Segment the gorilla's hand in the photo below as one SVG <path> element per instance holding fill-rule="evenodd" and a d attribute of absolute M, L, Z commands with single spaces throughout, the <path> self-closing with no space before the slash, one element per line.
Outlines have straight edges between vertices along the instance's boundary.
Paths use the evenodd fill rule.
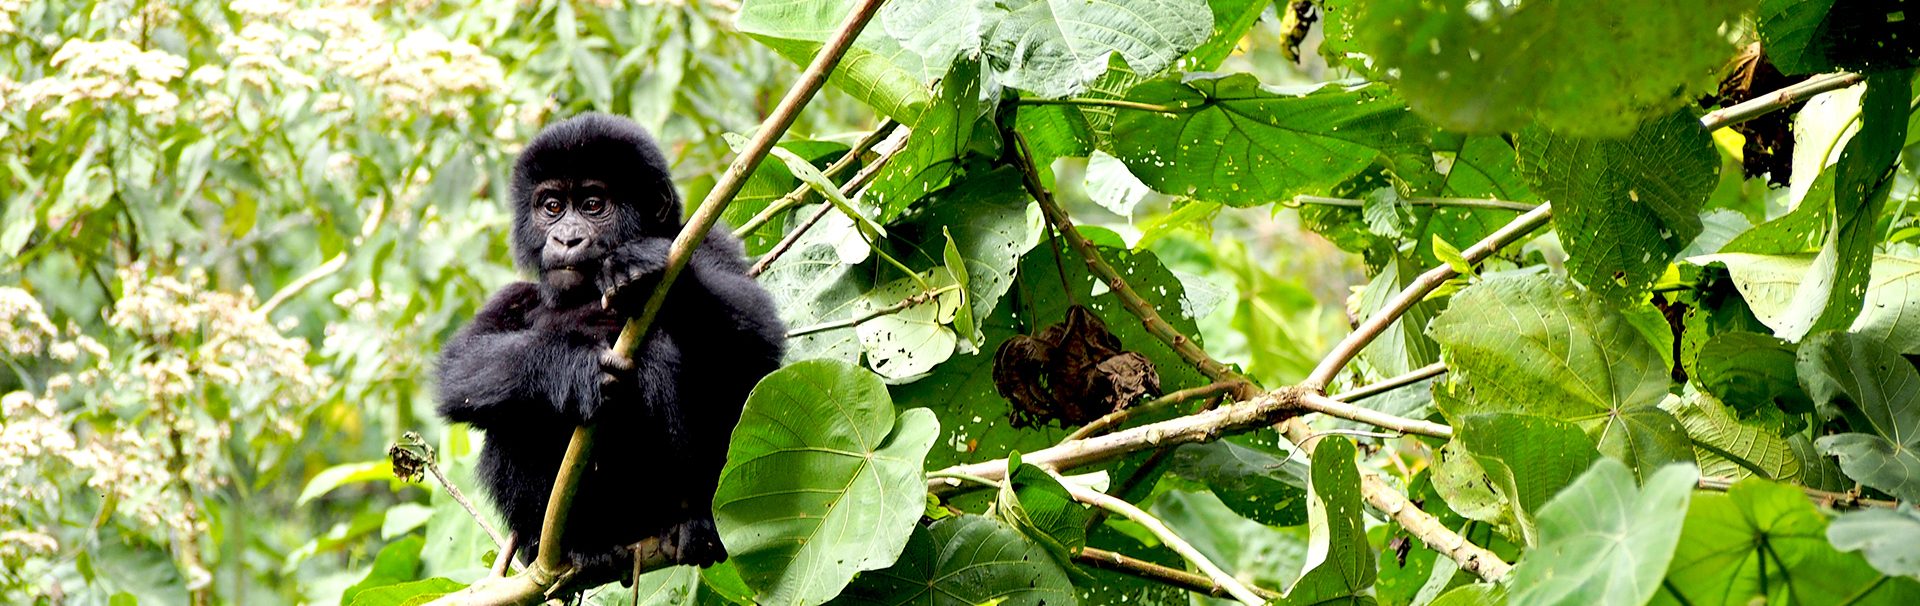
<path fill-rule="evenodd" d="M 596 283 L 603 296 L 603 305 L 629 313 L 637 313 L 651 289 L 665 270 L 672 241 L 668 238 L 648 237 L 627 242 L 610 252 L 604 261 Z"/>
<path fill-rule="evenodd" d="M 608 347 L 600 349 L 599 356 L 600 375 L 599 379 L 601 398 L 592 402 L 580 402 L 581 409 L 577 411 L 580 421 L 590 423 L 598 420 L 608 401 L 625 401 L 638 389 L 635 363 L 629 358 Z"/>

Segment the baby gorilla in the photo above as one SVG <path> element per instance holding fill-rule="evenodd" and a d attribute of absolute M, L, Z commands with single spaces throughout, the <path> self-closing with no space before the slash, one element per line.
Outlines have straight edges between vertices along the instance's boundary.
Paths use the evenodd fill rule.
<path fill-rule="evenodd" d="M 575 582 L 598 584 L 625 578 L 633 564 L 629 544 L 657 536 L 677 563 L 705 566 L 726 559 L 709 509 L 730 437 L 751 387 L 780 364 L 785 330 L 767 293 L 747 276 L 741 245 L 722 227 L 711 230 L 676 281 L 653 327 L 630 361 L 610 350 L 625 321 L 637 314 L 664 271 L 671 240 L 681 228 L 681 205 L 662 154 L 646 131 L 627 119 L 591 113 L 551 125 L 530 142 L 514 169 L 512 245 L 517 264 L 540 279 L 506 285 L 447 343 L 441 359 L 439 413 L 449 421 L 470 423 L 486 432 L 478 473 L 529 559 L 536 552 L 546 503 L 574 426 L 589 423 L 599 426 L 592 458 L 574 499 L 562 545 L 580 572 Z"/>

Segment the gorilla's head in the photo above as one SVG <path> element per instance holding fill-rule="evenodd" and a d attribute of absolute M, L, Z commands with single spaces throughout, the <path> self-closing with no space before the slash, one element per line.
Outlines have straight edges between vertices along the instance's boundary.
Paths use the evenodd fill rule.
<path fill-rule="evenodd" d="M 549 125 L 532 140 L 516 163 L 513 181 L 514 221 L 513 248 L 516 261 L 524 270 L 537 272 L 547 284 L 565 290 L 585 283 L 608 252 L 621 243 L 649 235 L 672 237 L 680 227 L 682 203 L 671 181 L 668 164 L 652 137 L 641 127 L 627 118 L 598 113 L 588 113 Z"/>

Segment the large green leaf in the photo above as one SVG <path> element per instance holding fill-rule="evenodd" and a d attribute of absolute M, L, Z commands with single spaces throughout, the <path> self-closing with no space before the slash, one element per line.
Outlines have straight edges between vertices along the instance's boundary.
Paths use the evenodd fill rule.
<path fill-rule="evenodd" d="M 1669 400 L 1665 408 L 1681 422 L 1695 446 L 1695 454 L 1703 475 L 1722 477 L 1742 478 L 1756 474 L 1769 480 L 1790 481 L 1799 478 L 1802 468 L 1801 461 L 1789 442 L 1773 429 L 1738 422 L 1728 408 L 1709 394 L 1689 389 L 1684 398 Z"/>
<path fill-rule="evenodd" d="M 1273 526 L 1296 526 L 1306 521 L 1306 472 L 1297 461 L 1291 464 L 1274 455 L 1227 440 L 1201 444 L 1186 444 L 1175 450 L 1168 472 L 1203 484 L 1231 509 L 1249 519 Z"/>
<path fill-rule="evenodd" d="M 1522 172 L 1534 192 L 1553 203 L 1555 229 L 1567 250 L 1568 275 L 1612 301 L 1628 301 L 1644 293 L 1665 270 L 1670 260 L 1703 231 L 1699 213 L 1716 185 L 1720 161 L 1710 137 L 1685 109 L 1647 122 L 1622 139 L 1583 139 L 1531 128 L 1516 140 Z"/>
<path fill-rule="evenodd" d="M 834 223 L 835 214 L 831 214 L 796 242 L 791 249 L 764 270 L 757 280 L 780 305 L 781 318 L 788 326 L 796 328 L 853 318 L 862 295 L 873 286 L 875 270 L 871 263 L 851 265 L 845 263 L 837 247 L 843 240 L 860 238 L 850 219 Z M 835 330 L 805 335 L 787 341 L 786 360 L 831 359 L 851 363 L 857 362 L 862 350 L 854 330 Z M 815 212 L 815 206 L 798 210 L 801 214 Z"/>
<path fill-rule="evenodd" d="M 894 255 L 913 269 L 925 271 L 945 264 L 944 253 L 947 234 L 951 234 L 954 245 L 965 261 L 968 298 L 974 318 L 988 318 L 1014 283 L 1021 258 L 1037 244 L 1042 224 L 1037 207 L 1023 188 L 1019 171 L 1008 166 L 985 173 L 971 173 L 928 197 L 917 211 L 889 230 L 896 236 L 888 242 L 897 246 Z"/>
<path fill-rule="evenodd" d="M 1380 154 L 1395 155 L 1425 148 L 1427 130 L 1383 87 L 1377 85 L 1351 89 L 1329 84 L 1309 90 L 1279 90 L 1265 87 L 1250 74 L 1157 79 L 1139 84 L 1126 95 L 1129 101 L 1179 108 L 1172 112 L 1120 110 L 1113 131 L 1114 151 L 1142 181 L 1162 193 L 1242 206 L 1267 204 L 1301 194 L 1323 192 L 1365 170 Z"/>
<path fill-rule="evenodd" d="M 888 313 L 859 324 L 854 330 L 862 345 L 868 366 L 890 382 L 906 382 L 924 374 L 953 355 L 957 344 L 957 335 L 951 325 L 964 301 L 964 294 L 958 290 L 948 290 L 927 300 L 892 313 Z M 902 278 L 875 288 L 862 296 L 854 306 L 855 315 L 862 317 L 929 293 L 911 278 Z M 923 278 L 931 289 L 958 288 L 949 273 L 939 272 Z"/>
<path fill-rule="evenodd" d="M 1795 349 L 1791 344 L 1770 336 L 1748 332 L 1728 332 L 1712 336 L 1701 348 L 1692 369 L 1692 377 L 1706 392 L 1732 408 L 1740 420 L 1771 428 L 1783 435 L 1805 426 L 1804 422 L 1792 416 L 1812 412 L 1812 404 L 1798 382 L 1795 367 Z M 1708 475 L 1715 475 L 1709 468 Z"/>
<path fill-rule="evenodd" d="M 1029 464 L 1019 464 L 1017 456 L 1009 456 L 1012 471 L 999 490 L 990 514 L 1020 532 L 1039 545 L 1063 567 L 1072 567 L 1072 557 L 1085 547 L 1087 540 L 1086 526 L 1092 514 L 1087 507 L 1075 501 L 1060 482 L 1043 469 Z"/>
<path fill-rule="evenodd" d="M 915 201 L 944 186 L 953 175 L 972 140 L 974 125 L 981 115 L 980 90 L 981 86 L 980 63 L 972 58 L 956 62 L 941 80 L 938 97 L 914 126 L 905 146 L 892 157 L 861 196 L 864 201 L 879 208 L 879 222 L 889 223 Z"/>
<path fill-rule="evenodd" d="M 1686 513 L 1686 522 L 1666 576 L 1667 585 L 1691 604 L 1835 604 L 1875 584 L 1881 576 L 1858 555 L 1839 552 L 1827 541 L 1827 522 L 1799 487 L 1750 478 L 1735 483 L 1726 494 L 1703 493 L 1695 496 Z M 1886 581 L 1855 604 L 1888 605 L 1910 604 L 1920 585 L 1902 578 Z"/>
<path fill-rule="evenodd" d="M 1307 564 L 1309 568 L 1279 602 L 1285 604 L 1348 604 L 1359 606 L 1377 603 L 1371 592 L 1377 573 L 1374 555 L 1366 538 L 1359 472 L 1355 462 L 1356 450 L 1348 438 L 1335 436 L 1321 440 L 1314 451 L 1311 472 L 1313 498 L 1308 506 L 1313 512 L 1310 523 L 1313 544 Z"/>
<path fill-rule="evenodd" d="M 356 594 L 350 606 L 416 606 L 430 602 L 445 595 L 466 587 L 466 585 L 444 578 L 435 578 L 384 586 L 365 590 Z"/>
<path fill-rule="evenodd" d="M 1644 474 L 1669 462 L 1692 461 L 1692 450 L 1677 420 L 1657 406 L 1667 395 L 1671 381 L 1665 359 L 1617 310 L 1559 278 L 1536 276 L 1496 276 L 1462 290 L 1428 328 L 1440 345 L 1451 372 L 1450 385 L 1435 388 L 1450 390 L 1456 399 L 1440 399 L 1443 414 L 1457 422 L 1470 414 L 1504 412 L 1539 415 L 1577 424 L 1596 442 L 1600 453 L 1623 460 Z"/>
<path fill-rule="evenodd" d="M 1367 3 L 1353 15 L 1344 15 L 1361 47 L 1380 64 L 1377 68 L 1397 70 L 1398 85 L 1417 112 L 1452 130 L 1486 133 L 1512 132 L 1534 123 L 1569 135 L 1620 136 L 1632 131 L 1639 122 L 1687 104 L 1695 94 L 1709 91 L 1718 69 L 1734 50 L 1720 28 L 1736 24 L 1747 4 L 1734 0 L 1711 0 L 1677 3 L 1660 0 L 1589 0 L 1485 4 L 1461 0 L 1392 0 Z"/>
<path fill-rule="evenodd" d="M 343 591 L 339 598 L 340 603 L 353 605 L 356 595 L 370 589 L 404 583 L 419 578 L 420 554 L 425 541 L 420 535 L 409 535 L 380 549 L 371 568 L 362 580 Z"/>
<path fill-rule="evenodd" d="M 1760 3 L 1757 17 L 1758 31 L 1769 60 L 1785 74 L 1810 74 L 1838 69 L 1872 71 L 1911 66 L 1920 63 L 1920 38 L 1913 35 L 1912 15 L 1905 12 L 1910 7 L 1897 0 L 1766 0 Z"/>
<path fill-rule="evenodd" d="M 966 515 L 940 520 L 927 529 L 916 527 L 894 566 L 865 574 L 832 603 L 838 605 L 922 606 L 974 606 L 987 603 L 1003 606 L 1070 606 L 1079 603 L 1065 572 L 1039 547 L 1018 532 L 988 517 Z"/>
<path fill-rule="evenodd" d="M 1110 55 L 1118 54 L 1136 74 L 1156 74 L 1172 66 L 1177 58 L 1205 41 L 1213 29 L 1212 16 L 1204 0 L 1003 0 L 995 4 L 1005 13 L 989 32 L 986 42 L 987 56 L 1002 84 L 1048 98 L 1064 97 L 1082 91 L 1088 83 L 1106 71 Z"/>
<path fill-rule="evenodd" d="M 1511 605 L 1585 605 L 1630 606 L 1646 603 L 1657 592 L 1680 537 L 1688 501 L 1699 474 L 1692 465 L 1669 465 L 1649 475 L 1644 485 L 1636 488 L 1632 471 L 1613 459 L 1602 459 L 1542 509 L 1539 516 L 1541 544 L 1518 563 L 1512 573 Z"/>
<path fill-rule="evenodd" d="M 828 81 L 877 110 L 905 124 L 914 125 L 931 98 L 924 84 L 943 72 L 927 69 L 919 56 L 903 47 L 878 27 L 868 26 L 831 75 Z M 808 64 L 829 36 L 836 31 L 857 3 L 853 0 L 744 0 L 741 5 L 734 26 L 801 66 Z"/>
<path fill-rule="evenodd" d="M 1689 258 L 1688 262 L 1700 265 L 1723 264 L 1756 317 L 1781 336 L 1803 337 L 1812 325 L 1819 308 L 1804 308 L 1797 305 L 1796 294 L 1814 269 L 1815 254 L 1767 255 L 1740 253 L 1723 253 Z M 1907 353 L 1920 353 L 1920 261 L 1879 254 L 1873 260 L 1861 308 L 1849 327 L 1850 332 L 1872 335 Z"/>
<path fill-rule="evenodd" d="M 1827 537 L 1836 548 L 1845 551 L 1861 551 L 1870 565 L 1884 574 L 1920 579 L 1920 513 L 1911 504 L 1895 509 L 1868 508 L 1841 514 L 1832 521 L 1827 530 Z"/>
<path fill-rule="evenodd" d="M 1820 437 L 1815 443 L 1823 455 L 1838 456 L 1842 470 L 1855 480 L 1909 502 L 1920 498 L 1920 404 L 1920 373 L 1896 351 L 1871 337 L 1834 331 L 1815 334 L 1801 345 L 1798 367 L 1801 380 L 1822 410 L 1839 410 L 1848 420 L 1853 432 Z"/>
<path fill-rule="evenodd" d="M 1491 482 L 1493 489 L 1511 504 L 1523 538 L 1529 545 L 1538 545 L 1540 541 L 1537 519 L 1541 507 L 1588 469 L 1599 455 L 1588 438 L 1573 424 L 1540 416 L 1505 413 L 1467 415 L 1456 424 L 1456 440 L 1475 460 Z"/>
<path fill-rule="evenodd" d="M 857 572 L 890 566 L 925 508 L 925 486 L 920 469 L 939 427 L 932 413 L 914 408 L 896 416 L 884 385 L 871 372 L 839 362 L 812 360 L 789 365 L 764 378 L 750 395 L 734 435 L 714 500 L 715 520 L 735 566 L 762 604 L 820 604 L 838 594 Z"/>

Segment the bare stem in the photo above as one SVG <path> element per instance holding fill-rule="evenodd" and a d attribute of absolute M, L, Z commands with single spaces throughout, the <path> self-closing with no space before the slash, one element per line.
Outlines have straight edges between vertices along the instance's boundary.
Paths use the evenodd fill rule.
<path fill-rule="evenodd" d="M 1827 491 L 1803 486 L 1802 490 L 1811 499 L 1823 505 L 1838 509 L 1879 508 L 1899 508 L 1899 502 L 1886 500 L 1863 498 L 1856 493 Z M 1697 484 L 1698 489 L 1722 492 L 1727 491 L 1738 480 L 1724 477 L 1701 477 Z"/>
<path fill-rule="evenodd" d="M 1247 387 L 1243 381 L 1217 382 L 1202 386 L 1175 391 L 1147 402 L 1110 413 L 1090 422 L 1068 435 L 1062 442 L 1084 439 L 1104 432 L 1110 428 L 1117 427 L 1133 417 L 1151 413 L 1186 401 L 1210 397 Z"/>
<path fill-rule="evenodd" d="M 1517 211 L 1524 212 L 1534 209 L 1537 205 L 1488 199 L 1445 197 L 1417 197 L 1403 199 L 1407 204 L 1417 206 L 1474 208 Z M 1301 195 L 1293 198 L 1290 206 L 1313 205 L 1362 208 L 1366 203 L 1362 200 L 1356 199 Z"/>
<path fill-rule="evenodd" d="M 499 532 L 478 510 L 459 488 L 452 483 L 444 474 L 437 463 L 429 461 L 424 464 L 430 474 L 447 492 L 449 496 L 467 512 L 491 539 L 495 546 L 510 560 L 514 539 L 509 537 L 503 537 Z"/>
<path fill-rule="evenodd" d="M 856 317 L 843 320 L 822 323 L 790 330 L 786 336 L 792 338 L 833 330 L 853 327 L 871 320 L 884 316 L 901 312 L 912 307 L 932 301 L 936 296 L 959 289 L 959 285 L 948 285 L 916 294 L 886 307 L 874 310 Z"/>
<path fill-rule="evenodd" d="M 835 210 L 835 206 L 829 204 L 823 206 L 801 224 L 791 231 L 772 249 L 757 260 L 747 273 L 748 277 L 757 277 L 767 269 L 773 262 L 792 248 L 803 235 L 826 216 Z M 899 146 L 866 166 L 846 183 L 841 186 L 842 195 L 851 197 L 875 178 L 880 170 L 898 152 Z"/>
<path fill-rule="evenodd" d="M 1237 600 L 1250 606 L 1260 606 L 1267 603 L 1267 598 L 1256 592 L 1213 563 L 1202 553 L 1155 517 L 1125 500 L 1067 481 L 1056 474 L 1056 478 L 1075 500 L 1096 506 L 1126 518 L 1146 528 L 1165 544 L 1202 571 L 1216 584 Z"/>
<path fill-rule="evenodd" d="M 1339 343 L 1300 385 L 1315 392 L 1322 392 L 1346 365 L 1387 328 L 1439 286 L 1458 275 L 1451 265 L 1442 264 L 1422 274 Z M 1479 263 L 1501 248 L 1518 240 L 1547 223 L 1552 209 L 1549 204 L 1543 204 L 1522 215 L 1462 252 L 1463 258 L 1469 263 Z"/>
<path fill-rule="evenodd" d="M 803 183 L 767 207 L 732 232 L 736 238 L 744 238 L 781 213 L 793 208 L 808 204 L 816 194 L 810 185 Z M 857 142 L 848 152 L 826 168 L 822 173 L 829 178 L 837 177 L 892 132 L 900 123 L 889 118 L 883 121 L 880 126 Z"/>
<path fill-rule="evenodd" d="M 1818 94 L 1855 85 L 1863 81 L 1864 77 L 1860 74 L 1842 72 L 1819 75 L 1770 93 L 1755 97 L 1744 102 L 1708 113 L 1700 119 L 1703 127 L 1710 131 L 1734 125 L 1793 105 Z"/>
<path fill-rule="evenodd" d="M 1074 556 L 1075 561 L 1088 566 L 1111 571 L 1182 588 L 1214 597 L 1228 597 L 1227 591 L 1207 576 L 1156 564 L 1120 553 L 1091 547 L 1085 547 Z M 1268 600 L 1277 600 L 1283 597 L 1280 593 L 1256 586 L 1248 587 Z"/>
<path fill-rule="evenodd" d="M 1115 99 L 1085 98 L 1047 99 L 1033 98 L 1021 98 L 1016 102 L 1020 105 L 1029 105 L 1034 106 L 1049 105 L 1099 107 L 1168 113 L 1183 113 L 1195 111 L 1205 106 L 1181 106 L 1152 104 Z"/>
<path fill-rule="evenodd" d="M 1359 422 L 1402 433 L 1442 438 L 1450 438 L 1452 434 L 1451 428 L 1445 425 L 1423 420 L 1405 418 L 1343 402 L 1317 393 L 1310 392 L 1303 395 L 1299 404 L 1304 409 L 1340 418 Z"/>
<path fill-rule="evenodd" d="M 1415 384 L 1423 380 L 1447 373 L 1445 363 L 1437 362 L 1404 374 L 1366 385 L 1332 397 L 1336 400 L 1351 403 Z"/>

